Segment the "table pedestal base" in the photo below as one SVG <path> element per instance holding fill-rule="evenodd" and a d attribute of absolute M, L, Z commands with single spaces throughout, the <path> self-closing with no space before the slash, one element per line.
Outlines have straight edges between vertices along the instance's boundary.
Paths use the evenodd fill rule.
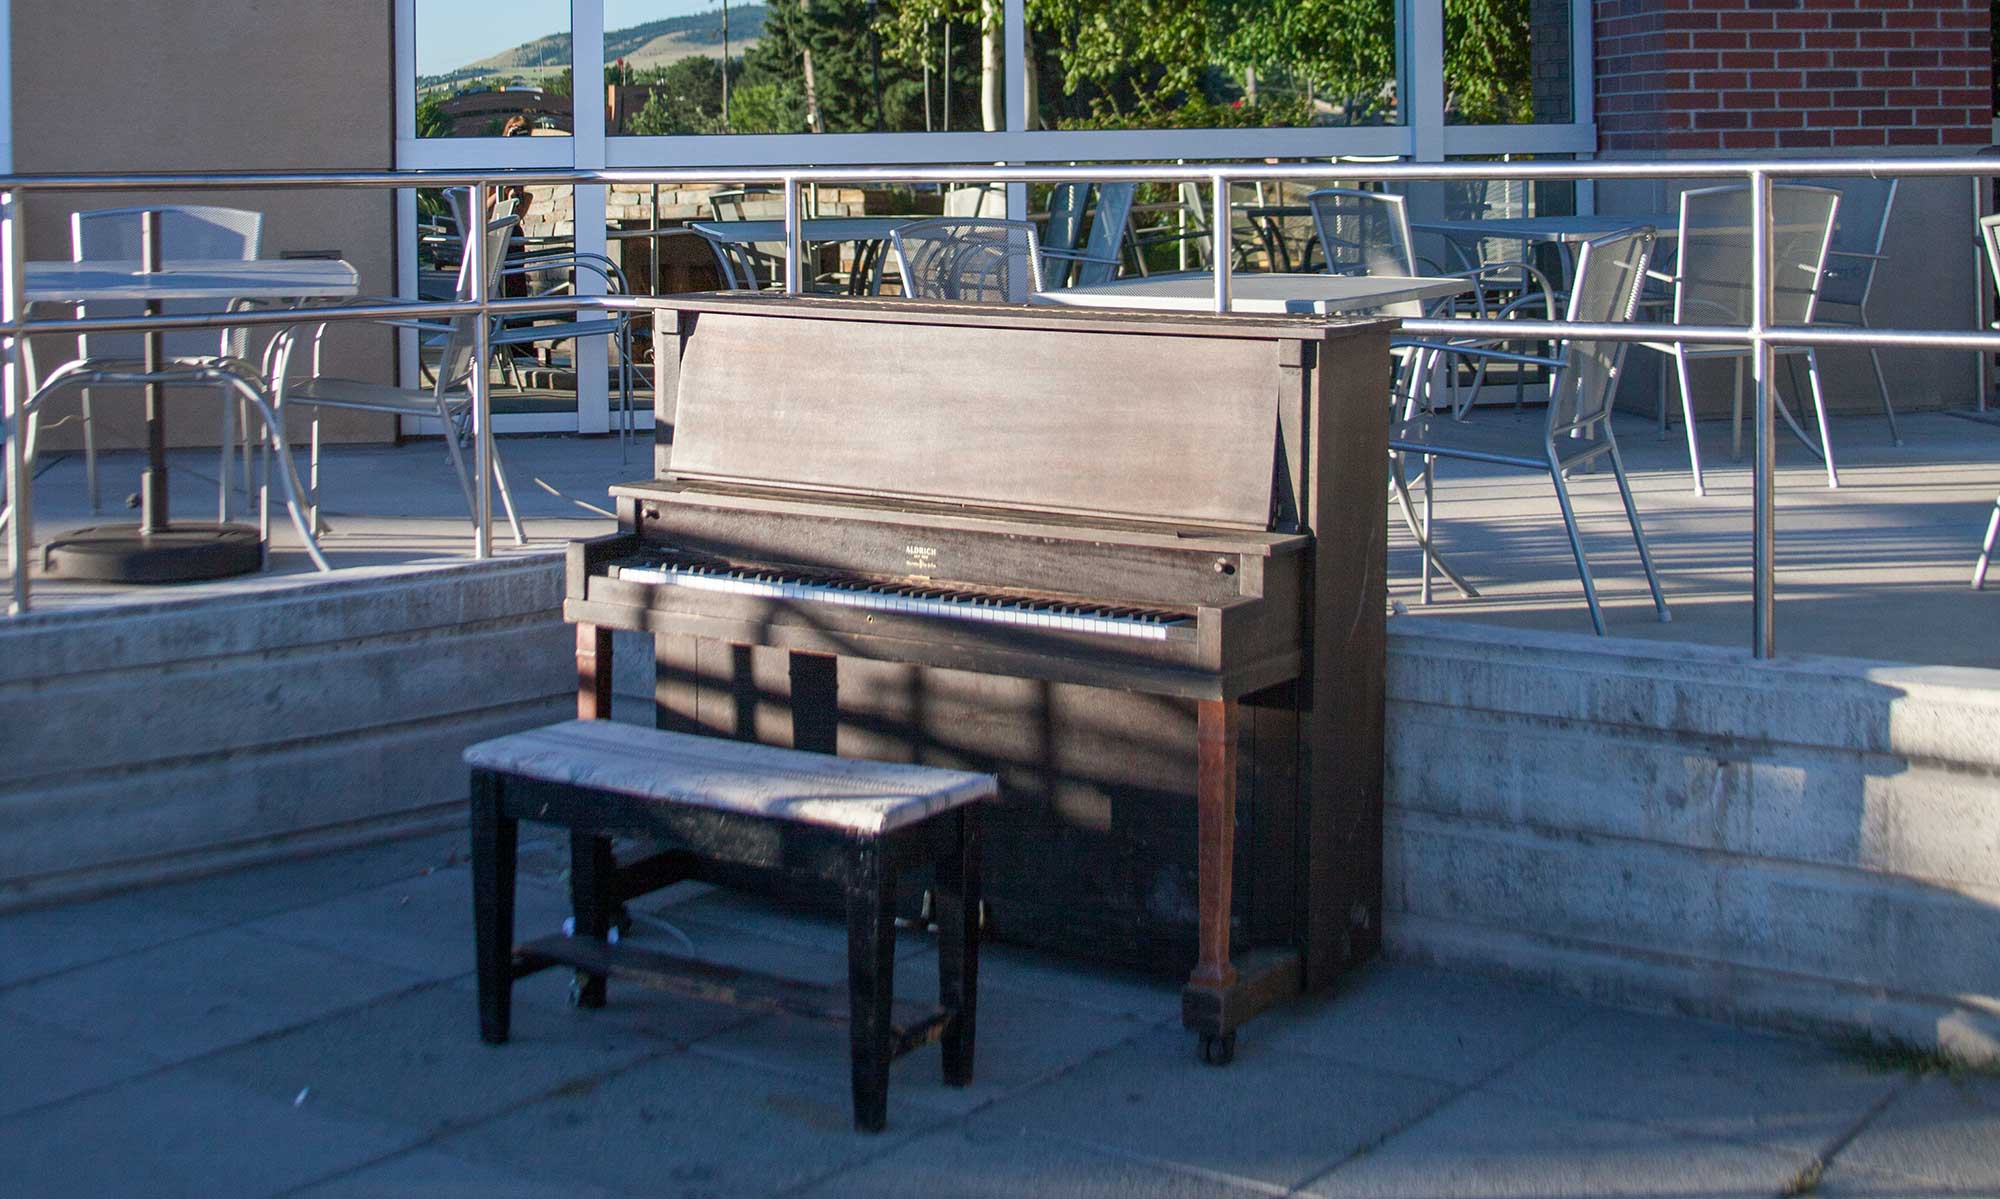
<path fill-rule="evenodd" d="M 75 530 L 48 542 L 43 549 L 43 573 L 49 576 L 66 579 L 139 584 L 184 582 L 226 577 L 259 571 L 263 557 L 258 531 L 254 526 L 208 522 L 178 522 L 161 531 L 145 535 L 137 525 L 96 526 Z"/>

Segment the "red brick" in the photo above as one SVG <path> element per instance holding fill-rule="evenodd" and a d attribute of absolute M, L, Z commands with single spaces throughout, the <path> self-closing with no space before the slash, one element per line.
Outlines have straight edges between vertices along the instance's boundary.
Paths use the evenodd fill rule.
<path fill-rule="evenodd" d="M 1742 110 L 1770 109 L 1776 106 L 1778 94 L 1768 91 L 1736 91 L 1722 93 L 1719 98 L 1721 107 Z"/>
<path fill-rule="evenodd" d="M 1722 136 L 1722 149 L 1757 149 L 1776 148 L 1778 144 L 1778 135 L 1775 131 L 1765 130 L 1739 130 L 1725 132 Z"/>
<path fill-rule="evenodd" d="M 1694 114 L 1694 128 L 1699 129 L 1737 129 L 1749 127 L 1748 117 L 1745 113 L 1726 111 L 1699 111 Z"/>
<path fill-rule="evenodd" d="M 1888 144 L 1898 146 L 1929 146 L 1938 144 L 1938 130 L 1931 127 L 1901 128 L 1888 130 Z"/>
<path fill-rule="evenodd" d="M 1776 109 L 1751 113 L 1751 127 L 1763 129 L 1803 127 L 1807 122 L 1805 113 L 1796 109 Z"/>
<path fill-rule="evenodd" d="M 1880 129 L 1837 129 L 1832 131 L 1834 146 L 1880 146 L 1886 144 L 1885 131 Z"/>
<path fill-rule="evenodd" d="M 1861 125 L 1866 126 L 1906 126 L 1912 124 L 1912 111 L 1908 109 L 1879 108 L 1861 112 Z"/>
<path fill-rule="evenodd" d="M 1859 83 L 1857 73 L 1851 70 L 1816 70 L 1804 72 L 1803 85 L 1807 87 L 1822 88 L 1853 88 Z"/>

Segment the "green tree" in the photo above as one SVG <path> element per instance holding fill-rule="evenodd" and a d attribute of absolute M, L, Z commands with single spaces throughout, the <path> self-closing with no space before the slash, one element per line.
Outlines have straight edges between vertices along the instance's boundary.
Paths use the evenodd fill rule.
<path fill-rule="evenodd" d="M 703 56 L 690 56 L 676 61 L 641 81 L 653 89 L 646 103 L 631 121 L 629 132 L 638 135 L 706 134 L 723 132 L 721 105 L 722 69 L 719 60 Z"/>
<path fill-rule="evenodd" d="M 1526 123 L 1532 120 L 1532 83 L 1528 7 L 1525 0 L 1444 0 L 1446 109 L 1466 124 Z"/>

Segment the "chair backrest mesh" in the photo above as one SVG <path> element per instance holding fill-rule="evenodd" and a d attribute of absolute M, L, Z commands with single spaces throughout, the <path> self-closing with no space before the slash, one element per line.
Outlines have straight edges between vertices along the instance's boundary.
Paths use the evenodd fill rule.
<path fill-rule="evenodd" d="M 1405 201 L 1401 196 L 1341 188 L 1327 188 L 1310 192 L 1307 199 L 1325 258 L 1327 273 L 1339 275 L 1414 275 L 1415 271 Z"/>
<path fill-rule="evenodd" d="M 1839 193 L 1839 215 L 1820 285 L 1819 302 L 1857 308 L 1866 303 L 1883 244 L 1898 185 L 1895 179 L 1854 178 L 1799 179 L 1798 184 L 1828 188 Z"/>
<path fill-rule="evenodd" d="M 1982 243 L 1986 254 L 1990 280 L 1996 289 L 2000 291 L 2000 213 L 1979 218 Z"/>
<path fill-rule="evenodd" d="M 1678 323 L 1748 325 L 1752 306 L 1752 199 L 1748 186 L 1736 185 L 1687 191 L 1682 194 L 1675 312 Z M 1826 250 L 1841 198 L 1831 189 L 1785 184 L 1772 186 L 1771 216 L 1772 324 L 1803 324 L 1810 321 Z"/>
<path fill-rule="evenodd" d="M 774 259 L 757 244 L 744 242 L 730 238 L 721 233 L 696 226 L 694 231 L 705 240 L 715 257 L 724 288 L 728 290 L 764 290 L 778 284 L 783 258 Z"/>
<path fill-rule="evenodd" d="M 1134 199 L 1136 185 L 1128 182 L 1097 184 L 1088 230 L 1081 250 L 1091 261 L 1077 262 L 1072 279 L 1075 286 L 1086 286 L 1108 282 L 1116 276 L 1123 243 Z"/>
<path fill-rule="evenodd" d="M 1581 323 L 1618 323 L 1630 320 L 1636 310 L 1657 233 L 1650 226 L 1620 232 L 1587 242 L 1579 250 L 1566 320 Z M 1593 424 L 1608 415 L 1620 367 L 1629 343 L 1620 341 L 1572 339 L 1565 342 L 1562 354 L 1564 364 L 1552 382 L 1547 418 L 1550 435 Z"/>
<path fill-rule="evenodd" d="M 1030 294 L 1041 290 L 1039 251 L 1034 226 L 1030 222 L 971 218 L 943 218 L 909 223 L 893 231 L 891 240 L 908 297 L 979 302 L 1026 303 Z"/>
<path fill-rule="evenodd" d="M 259 257 L 263 216 L 259 212 L 212 206 L 171 206 L 156 208 L 162 260 L 250 260 Z M 142 256 L 142 219 L 147 209 L 137 207 L 72 213 L 71 246 L 73 261 L 139 261 Z M 164 351 L 169 357 L 223 355 L 241 358 L 248 338 L 244 330 L 188 331 L 165 334 Z M 138 357 L 143 351 L 141 334 L 116 333 L 78 336 L 79 357 Z M 182 315 L 227 311 L 227 301 L 190 300 L 162 302 L 160 310 L 163 314 Z M 144 310 L 140 302 L 100 301 L 87 306 L 86 315 L 102 317 L 135 316 Z"/>
<path fill-rule="evenodd" d="M 475 340 L 477 315 L 466 315 L 451 318 L 449 333 L 443 345 L 436 374 L 436 393 L 441 395 L 464 386 L 470 376 Z M 497 290 L 499 275 L 518 216 L 514 212 L 486 219 L 484 240 L 486 292 L 489 297 Z M 468 248 L 460 256 L 460 268 L 454 291 L 454 297 L 462 302 L 474 299 L 472 273 L 473 257 Z M 458 228 L 464 231 L 478 224 L 468 219 L 469 191 L 453 189 L 447 193 Z"/>

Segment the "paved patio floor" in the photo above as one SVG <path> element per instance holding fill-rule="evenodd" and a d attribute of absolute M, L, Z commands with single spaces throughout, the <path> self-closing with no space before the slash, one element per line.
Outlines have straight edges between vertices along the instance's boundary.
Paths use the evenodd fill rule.
<path fill-rule="evenodd" d="M 2000 414 L 1930 413 L 1903 416 L 1904 446 L 1892 446 L 1880 418 L 1842 417 L 1835 426 L 1843 487 L 1829 491 L 1817 461 L 1787 436 L 1780 445 L 1777 634 L 1781 652 L 1828 654 L 1920 663 L 2000 667 L 2000 570 L 1981 594 L 1967 587 L 1973 561 L 2000 483 Z M 1693 497 L 1680 430 L 1663 442 L 1643 414 L 1620 417 L 1620 439 L 1674 620 L 1657 622 L 1609 472 L 1577 477 L 1571 486 L 1612 635 L 1748 648 L 1750 641 L 1750 476 L 1745 464 L 1731 461 L 1727 423 L 1701 425 L 1710 494 Z M 1588 633 L 1590 626 L 1552 490 L 1545 475 L 1449 461 L 1441 465 L 1437 493 L 1438 545 L 1483 594 L 1466 600 L 1442 585 L 1429 607 L 1420 606 L 1415 545 L 1398 520 L 1390 525 L 1390 597 L 1410 616 Z M 323 542 L 335 566 L 379 569 L 470 554 L 465 506 L 437 442 L 330 449 L 322 472 L 331 531 Z M 651 475 L 649 446 L 640 441 L 624 459 L 613 438 L 506 438 L 502 445 L 533 552 L 555 552 L 566 539 L 609 530 L 607 485 Z M 44 459 L 35 494 L 40 537 L 81 524 L 127 518 L 121 500 L 136 488 L 142 459 L 130 453 L 105 456 L 103 490 L 111 515 L 90 517 L 78 457 Z M 102 588 L 47 581 L 37 591 L 47 606 L 128 602 L 286 584 L 271 574 L 170 588 Z M 178 513 L 213 516 L 215 460 L 211 453 L 176 453 L 173 502 Z M 278 577 L 310 569 L 280 517 L 275 560 Z M 1540 410 L 1481 412 L 1481 421 L 1539 423 Z M 502 522 L 493 539 L 498 553 L 520 553 Z"/>
<path fill-rule="evenodd" d="M 1518 1196 L 2000 1196 L 2000 1077 L 1908 1073 L 1836 1046 L 1645 1014 L 1396 963 L 1370 965 L 1329 995 L 1253 1022 L 1231 1068 L 1202 1067 L 1178 1021 L 1177 988 L 993 945 L 983 954 L 976 1081 L 963 1091 L 943 1087 L 934 1046 L 897 1064 L 886 1134 L 850 1131 L 843 1030 L 616 987 L 605 1010 L 573 1011 L 554 971 L 520 983 L 513 1042 L 489 1048 L 475 1036 L 469 889 L 460 836 L 443 834 L 0 918 L 0 1194 L 11 1196 L 862 1196 L 1354 1196 L 1491 1199 Z M 725 893 L 684 885 L 641 902 L 635 938 L 810 980 L 844 978 L 841 926 Z M 556 928 L 564 905 L 558 846 L 524 829 L 523 932 Z M 931 938 L 904 930 L 897 986 L 914 997 L 936 984 Z"/>

